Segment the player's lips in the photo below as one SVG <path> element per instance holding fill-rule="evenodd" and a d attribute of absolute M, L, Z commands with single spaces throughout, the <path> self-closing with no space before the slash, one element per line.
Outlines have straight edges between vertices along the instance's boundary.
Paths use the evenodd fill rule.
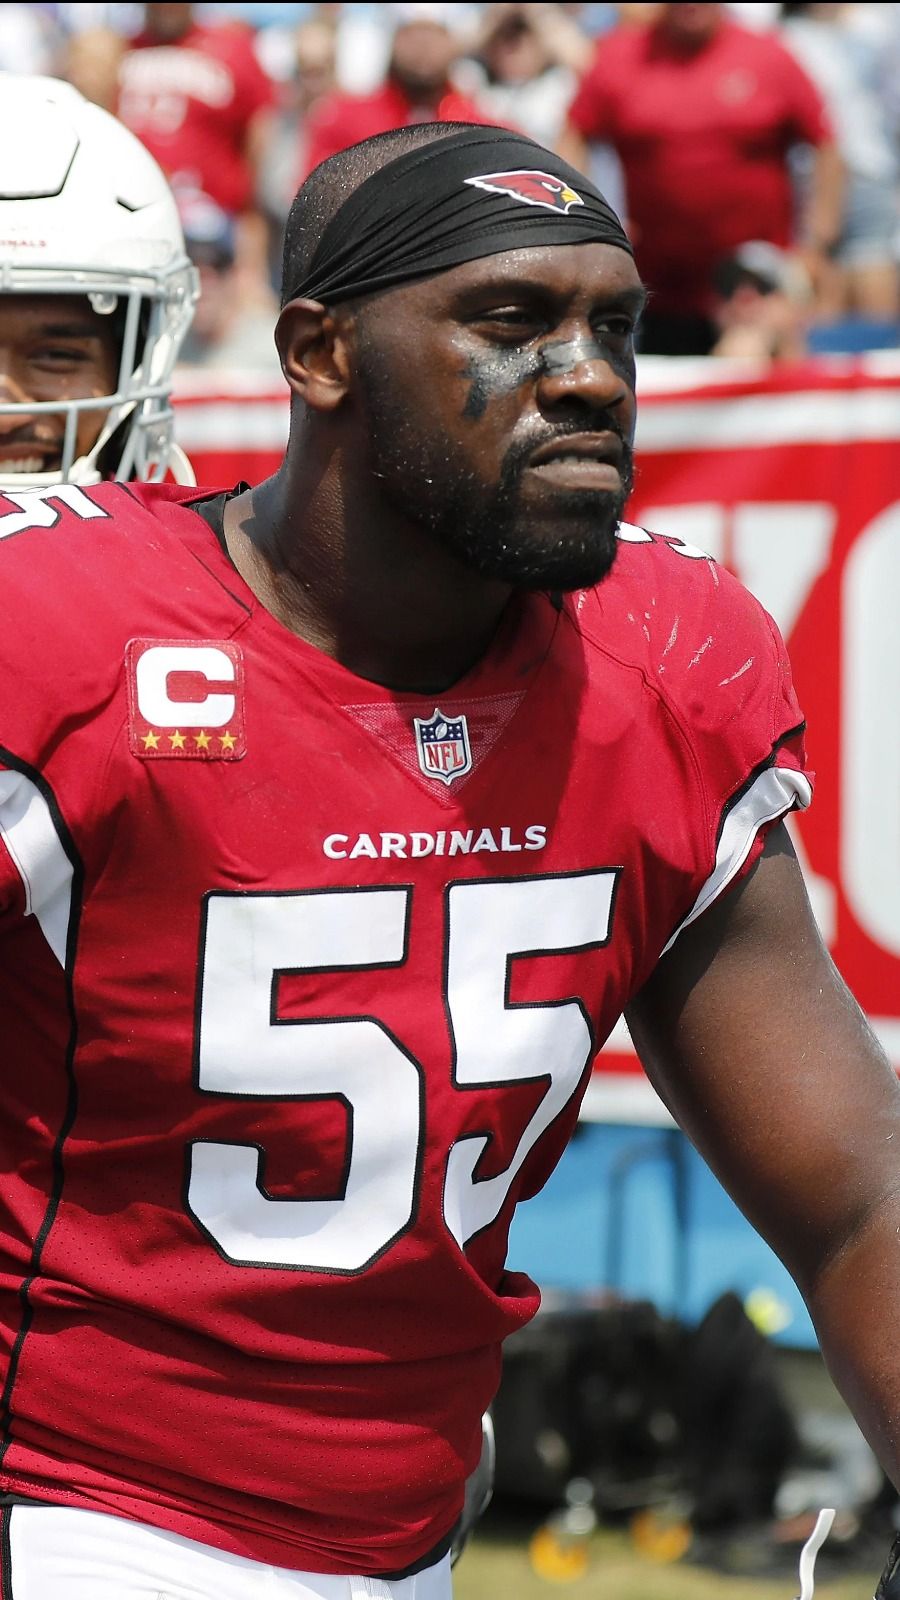
<path fill-rule="evenodd" d="M 527 465 L 543 478 L 572 487 L 603 488 L 620 487 L 622 482 L 623 444 L 620 436 L 610 431 L 602 433 L 586 433 L 565 435 L 549 441 L 534 451 Z"/>
<path fill-rule="evenodd" d="M 0 470 L 8 474 L 21 473 L 31 474 L 51 470 L 59 462 L 60 454 L 57 448 L 51 451 L 18 441 L 5 443 L 0 443 Z"/>

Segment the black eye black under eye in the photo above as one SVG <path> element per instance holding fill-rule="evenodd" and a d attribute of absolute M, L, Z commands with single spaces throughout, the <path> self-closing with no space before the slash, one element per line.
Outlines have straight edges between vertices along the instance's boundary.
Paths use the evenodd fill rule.
<path fill-rule="evenodd" d="M 541 370 L 541 359 L 536 339 L 524 332 L 517 338 L 512 336 L 505 340 L 485 341 L 479 349 L 470 351 L 462 373 L 469 386 L 462 415 L 468 419 L 477 420 L 483 416 L 491 400 L 510 394 L 527 382 L 534 380 Z"/>

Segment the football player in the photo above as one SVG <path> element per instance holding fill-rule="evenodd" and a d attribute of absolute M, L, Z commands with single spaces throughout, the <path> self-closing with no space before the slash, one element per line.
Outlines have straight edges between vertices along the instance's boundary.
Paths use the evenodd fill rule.
<path fill-rule="evenodd" d="M 112 116 L 82 98 L 72 86 L 49 78 L 0 75 L 0 484 L 12 489 L 67 483 L 89 484 L 108 478 L 161 479 L 168 471 L 179 481 L 193 483 L 188 462 L 172 440 L 171 372 L 196 302 L 196 277 L 186 255 L 175 203 L 162 172 L 137 139 Z"/>
<path fill-rule="evenodd" d="M 0 1262 L 3 1583 L 42 1600 L 132 1600 L 148 1595 L 277 1600 L 447 1600 L 451 1549 L 506 1337 L 536 1312 L 536 1286 L 504 1265 L 512 1210 L 546 1181 L 572 1132 L 595 1054 L 623 1009 L 659 1093 L 802 1284 L 833 1371 L 895 1482 L 900 1362 L 889 1309 L 900 1295 L 900 1088 L 822 947 L 782 818 L 810 800 L 801 715 L 778 630 L 752 597 L 696 548 L 624 523 L 635 415 L 633 342 L 644 293 L 622 225 L 590 182 L 533 141 L 498 130 L 434 123 L 375 137 L 321 165 L 298 194 L 287 235 L 278 346 L 291 397 L 291 436 L 282 468 L 256 490 L 72 483 L 0 504 L 0 843 L 3 1208 Z"/>

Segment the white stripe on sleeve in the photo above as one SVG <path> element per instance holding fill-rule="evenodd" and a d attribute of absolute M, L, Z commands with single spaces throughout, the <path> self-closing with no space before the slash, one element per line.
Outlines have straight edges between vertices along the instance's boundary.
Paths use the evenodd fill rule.
<path fill-rule="evenodd" d="M 35 916 L 51 950 L 61 966 L 65 967 L 67 940 L 72 901 L 73 867 L 61 841 L 49 804 L 32 780 L 15 770 L 0 770 L 0 835 L 24 885 L 26 913 Z"/>
<path fill-rule="evenodd" d="M 682 930 L 702 914 L 733 880 L 745 862 L 760 828 L 795 808 L 805 809 L 810 803 L 813 791 L 804 774 L 790 768 L 769 767 L 765 769 L 745 791 L 727 813 L 718 842 L 715 863 L 693 906 L 671 937 L 662 954 L 669 950 Z"/>

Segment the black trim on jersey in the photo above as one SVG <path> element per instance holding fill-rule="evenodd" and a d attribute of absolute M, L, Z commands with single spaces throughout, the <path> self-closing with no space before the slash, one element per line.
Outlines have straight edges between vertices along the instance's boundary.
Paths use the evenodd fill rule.
<path fill-rule="evenodd" d="M 31 781 L 47 804 L 57 837 L 72 867 L 72 886 L 64 971 L 67 1007 L 70 1021 L 70 1030 L 65 1059 L 65 1073 L 68 1080 L 67 1104 L 51 1153 L 52 1184 L 43 1219 L 33 1242 L 28 1270 L 20 1285 L 18 1293 L 22 1306 L 22 1321 L 11 1352 L 7 1376 L 0 1402 L 0 1466 L 4 1463 L 7 1451 L 12 1442 L 13 1394 L 23 1347 L 33 1318 L 30 1290 L 39 1270 L 42 1252 L 56 1217 L 64 1185 L 63 1149 L 77 1115 L 78 1099 L 74 1060 L 77 1043 L 77 1014 L 74 994 L 73 971 L 83 901 L 84 867 L 53 791 L 41 773 L 0 745 L 0 762 L 9 769 L 20 773 Z"/>
<path fill-rule="evenodd" d="M 0 1513 L 0 1600 L 13 1600 L 12 1571 L 10 1533 L 12 1504 L 4 1504 Z"/>
<path fill-rule="evenodd" d="M 715 837 L 715 848 L 711 867 L 706 876 L 705 883 L 715 870 L 718 853 L 718 846 L 728 818 L 734 808 L 762 774 L 775 766 L 779 750 L 792 739 L 805 733 L 807 725 L 805 719 L 781 735 L 773 744 L 768 756 L 757 764 L 742 783 L 726 801 L 722 807 Z M 766 823 L 761 822 L 755 831 L 754 839 L 762 826 L 772 826 L 798 808 L 797 798 L 777 816 Z M 681 917 L 672 928 L 664 946 L 668 945 L 685 925 L 685 917 Z M 733 883 L 733 878 L 711 902 L 707 910 L 721 898 L 721 894 Z M 689 916 L 696 902 L 697 896 L 684 916 Z"/>
<path fill-rule="evenodd" d="M 397 1572 L 377 1574 L 382 1582 L 390 1583 L 400 1581 L 405 1578 L 414 1576 L 428 1569 L 442 1559 L 451 1549 L 462 1521 L 461 1515 L 456 1520 L 448 1533 L 423 1556 L 409 1566 Z"/>
<path fill-rule="evenodd" d="M 239 494 L 248 490 L 250 486 L 242 481 L 232 489 L 187 502 L 189 508 L 197 513 L 207 524 L 213 533 L 229 563 L 234 566 L 225 538 L 224 526 L 225 508 L 228 502 Z"/>
<path fill-rule="evenodd" d="M 412 1065 L 418 1078 L 419 1131 L 409 1213 L 406 1223 L 359 1268 L 309 1266 L 236 1258 L 228 1254 L 192 1208 L 189 1199 L 193 1147 L 199 1144 L 231 1144 L 238 1148 L 255 1148 L 258 1154 L 256 1188 L 264 1198 L 275 1203 L 287 1197 L 268 1192 L 263 1181 L 266 1150 L 254 1140 L 193 1139 L 187 1143 L 182 1184 L 182 1199 L 185 1211 L 222 1260 L 231 1265 L 259 1270 L 288 1271 L 342 1277 L 361 1276 L 416 1225 L 419 1215 L 426 1134 L 425 1074 L 421 1064 L 383 1020 L 368 1014 L 326 1015 L 307 1018 L 277 1017 L 276 1008 L 279 977 L 338 972 L 368 972 L 400 968 L 408 961 L 413 893 L 413 885 L 341 886 L 310 890 L 241 891 L 209 890 L 202 897 L 192 1051 L 192 1080 L 196 1093 L 217 1099 L 258 1103 L 293 1103 L 333 1101 L 343 1104 L 347 1117 L 347 1136 L 344 1162 L 335 1193 L 296 1196 L 301 1201 L 342 1201 L 346 1195 L 353 1153 L 354 1109 L 343 1092 L 258 1095 L 249 1090 L 212 1090 L 200 1084 L 200 1036 L 209 905 L 213 899 L 304 899 L 325 895 L 357 895 L 402 891 L 405 896 L 402 954 L 398 959 L 356 964 L 274 969 L 270 994 L 270 1026 L 305 1027 L 366 1021 L 374 1024 Z"/>
<path fill-rule="evenodd" d="M 589 1048 L 584 1066 L 570 1095 L 524 1158 L 523 1165 L 541 1139 L 551 1130 L 589 1077 L 598 1046 L 593 1021 L 580 995 L 569 995 L 555 1000 L 510 1002 L 513 962 L 544 956 L 568 955 L 607 948 L 613 937 L 617 899 L 624 870 L 623 866 L 608 866 L 569 872 L 561 871 L 497 878 L 460 879 L 446 884 L 444 891 L 444 942 L 442 984 L 442 1000 L 451 1047 L 451 1079 L 454 1089 L 461 1094 L 481 1089 L 504 1089 L 512 1086 L 544 1083 L 549 1089 L 553 1074 L 539 1073 L 529 1077 L 460 1083 L 457 1077 L 457 1046 L 449 1000 L 450 910 L 452 892 L 455 888 L 477 885 L 541 882 L 551 880 L 612 876 L 607 936 L 603 939 L 570 946 L 507 951 L 503 1003 L 504 1010 L 553 1009 L 575 1004 L 581 1012 L 588 1032 Z M 483 1149 L 473 1169 L 473 1185 L 501 1175 L 508 1167 L 486 1179 L 476 1175 L 488 1158 L 496 1136 L 492 1129 L 469 1130 L 456 1140 L 451 1148 L 474 1139 L 483 1140 Z M 509 1198 L 509 1189 L 497 1215 L 458 1245 L 462 1251 L 497 1221 Z M 546 1091 L 522 1131 L 523 1135 L 546 1097 Z M 442 1199 L 442 1216 L 449 1233 L 454 1237 L 446 1220 Z"/>
<path fill-rule="evenodd" d="M 247 482 L 242 480 L 231 489 L 210 494 L 199 490 L 197 496 L 178 503 L 183 508 L 193 511 L 205 521 L 213 533 L 230 565 L 234 565 L 226 544 L 224 529 L 224 513 L 226 504 L 241 493 L 249 492 L 251 485 Z M 123 482 L 118 485 L 128 493 L 142 511 L 147 510 L 131 483 Z"/>

